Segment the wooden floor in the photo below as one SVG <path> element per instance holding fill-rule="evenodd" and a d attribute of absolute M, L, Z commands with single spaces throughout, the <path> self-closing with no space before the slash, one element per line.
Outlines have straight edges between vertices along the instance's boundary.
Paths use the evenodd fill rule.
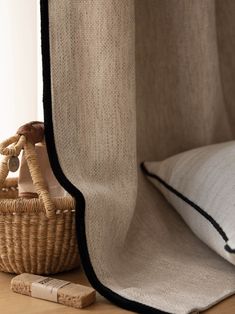
<path fill-rule="evenodd" d="M 13 278 L 13 275 L 2 273 L 0 273 L 0 313 L 9 314 L 22 314 L 20 313 L 29 314 L 63 314 L 94 314 L 116 314 L 133 313 L 128 311 L 123 310 L 110 303 L 97 293 L 97 302 L 86 309 L 80 310 L 75 309 L 63 306 L 58 304 L 29 297 L 13 293 L 9 289 L 11 278 Z M 209 310 L 208 310 L 203 313 L 210 314 L 235 314 L 235 296 L 222 302 Z M 87 280 L 85 276 L 81 270 L 78 270 L 58 275 L 54 276 L 59 279 L 62 279 L 86 285 L 89 285 Z"/>

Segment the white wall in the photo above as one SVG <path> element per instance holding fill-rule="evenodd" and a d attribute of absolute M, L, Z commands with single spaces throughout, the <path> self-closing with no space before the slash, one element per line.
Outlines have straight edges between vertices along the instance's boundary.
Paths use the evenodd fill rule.
<path fill-rule="evenodd" d="M 34 0 L 0 0 L 0 141 L 5 138 L 14 134 L 18 126 L 32 120 L 36 120 L 38 116 L 38 110 L 37 106 L 38 100 L 42 98 L 38 93 L 38 85 L 40 78 L 37 68 L 39 64 L 38 59 L 39 48 L 38 46 L 39 38 L 38 33 L 39 33 L 37 21 L 37 11 L 38 1 Z"/>

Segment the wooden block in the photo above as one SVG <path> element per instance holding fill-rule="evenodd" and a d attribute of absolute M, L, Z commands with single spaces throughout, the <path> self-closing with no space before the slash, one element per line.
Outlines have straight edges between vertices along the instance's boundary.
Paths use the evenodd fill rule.
<path fill-rule="evenodd" d="M 11 288 L 14 292 L 26 295 L 59 303 L 68 306 L 76 308 L 82 308 L 86 307 L 95 302 L 96 298 L 96 293 L 93 288 L 69 282 L 58 280 L 53 278 L 24 273 L 15 277 L 11 281 Z"/>

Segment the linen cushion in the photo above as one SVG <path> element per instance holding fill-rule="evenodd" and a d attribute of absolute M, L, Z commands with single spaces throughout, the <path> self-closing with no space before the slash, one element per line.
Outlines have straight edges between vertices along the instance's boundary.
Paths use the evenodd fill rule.
<path fill-rule="evenodd" d="M 195 234 L 211 248 L 223 257 L 233 264 L 235 264 L 235 141 L 225 143 L 217 144 L 194 149 L 174 156 L 159 162 L 143 162 L 141 167 L 150 180 L 162 193 L 178 212 Z"/>

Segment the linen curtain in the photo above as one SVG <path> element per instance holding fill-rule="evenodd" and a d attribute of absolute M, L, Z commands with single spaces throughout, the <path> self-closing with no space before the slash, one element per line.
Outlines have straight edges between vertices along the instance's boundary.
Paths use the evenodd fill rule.
<path fill-rule="evenodd" d="M 145 160 L 158 160 L 192 148 L 233 139 L 235 132 L 234 82 L 235 68 L 234 50 L 235 46 L 235 2 L 228 0 L 85 0 L 51 0 L 42 2 L 42 40 L 44 83 L 44 110 L 47 145 L 53 170 L 61 184 L 76 197 L 77 211 L 77 233 L 80 252 L 85 271 L 92 285 L 103 295 L 120 306 L 141 313 L 187 313 L 205 309 L 235 292 L 235 268 L 213 252 L 193 234 L 174 210 L 141 173 L 139 163 Z"/>

